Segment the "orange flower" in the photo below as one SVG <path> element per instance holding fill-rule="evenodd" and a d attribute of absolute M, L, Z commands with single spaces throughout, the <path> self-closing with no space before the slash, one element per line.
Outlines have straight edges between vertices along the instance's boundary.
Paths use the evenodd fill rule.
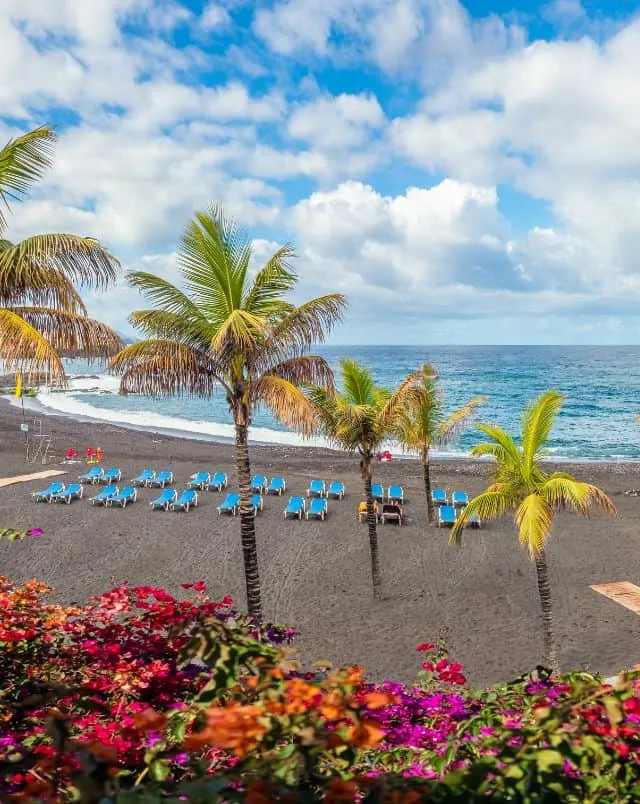
<path fill-rule="evenodd" d="M 246 686 L 250 689 L 255 690 L 257 687 L 259 682 L 259 678 L 256 676 L 249 676 L 245 681 Z"/>
<path fill-rule="evenodd" d="M 372 748 L 379 744 L 385 736 L 385 732 L 380 728 L 376 722 L 367 720 L 363 720 L 356 726 L 350 727 L 347 737 L 348 741 L 353 747 L 360 748 Z"/>
<path fill-rule="evenodd" d="M 263 714 L 261 709 L 253 705 L 247 706 L 238 705 L 233 703 L 223 707 L 211 707 L 206 711 L 208 729 L 212 738 L 211 742 L 218 747 L 228 749 L 238 756 L 244 756 L 251 750 L 255 748 L 267 729 L 259 719 Z"/>
<path fill-rule="evenodd" d="M 166 725 L 167 717 L 163 714 L 157 712 L 151 708 L 148 708 L 143 711 L 135 715 L 133 719 L 135 728 L 145 732 L 152 731 L 157 731 L 161 729 Z"/>
<path fill-rule="evenodd" d="M 351 666 L 347 671 L 346 683 L 350 685 L 354 685 L 362 681 L 364 670 L 361 666 Z"/>
<path fill-rule="evenodd" d="M 182 743 L 182 747 L 185 751 L 192 752 L 197 752 L 210 745 L 214 742 L 212 733 L 210 729 L 205 729 L 200 731 L 189 733 L 184 739 Z"/>
<path fill-rule="evenodd" d="M 393 694 L 381 692 L 373 692 L 365 694 L 364 698 L 364 703 L 367 708 L 372 709 L 377 709 L 396 703 L 398 699 Z"/>

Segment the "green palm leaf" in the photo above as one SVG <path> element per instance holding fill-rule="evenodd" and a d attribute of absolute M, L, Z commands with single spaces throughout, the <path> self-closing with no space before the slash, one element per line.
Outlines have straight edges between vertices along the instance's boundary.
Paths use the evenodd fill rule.
<path fill-rule="evenodd" d="M 21 199 L 27 193 L 31 186 L 41 179 L 46 170 L 51 166 L 53 154 L 53 144 L 55 140 L 53 129 L 47 126 L 42 126 L 10 141 L 0 150 L 0 209 L 0 232 L 6 228 L 6 221 L 2 204 L 8 208 L 10 201 Z"/>

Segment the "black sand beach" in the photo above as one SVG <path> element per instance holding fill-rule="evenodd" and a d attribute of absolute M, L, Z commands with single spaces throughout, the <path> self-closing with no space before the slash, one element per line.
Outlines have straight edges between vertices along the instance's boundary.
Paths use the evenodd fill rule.
<path fill-rule="evenodd" d="M 338 664 L 361 663 L 373 679 L 410 680 L 416 676 L 420 662 L 414 646 L 435 637 L 441 625 L 448 628 L 450 653 L 464 664 L 471 682 L 480 685 L 510 678 L 535 666 L 541 655 L 539 607 L 534 568 L 519 545 L 511 518 L 468 533 L 461 550 L 447 547 L 448 531 L 425 527 L 426 510 L 419 463 L 405 459 L 378 466 L 376 479 L 383 484 L 400 483 L 405 486 L 407 525 L 379 528 L 385 599 L 373 601 L 366 525 L 359 525 L 354 514 L 362 495 L 357 458 L 340 453 L 306 448 L 272 446 L 252 448 L 253 472 L 283 475 L 287 481 L 286 498 L 269 497 L 256 523 L 265 617 L 296 627 L 300 635 L 296 643 L 304 662 L 326 659 Z M 180 595 L 180 583 L 203 578 L 216 598 L 229 593 L 244 607 L 244 588 L 238 519 L 217 516 L 221 494 L 202 492 L 199 507 L 188 514 L 151 512 L 148 503 L 158 492 L 143 489 L 138 502 L 125 510 L 94 508 L 85 499 L 68 506 L 34 505 L 29 493 L 49 485 L 47 479 L 0 487 L 0 526 L 21 528 L 41 527 L 46 533 L 14 544 L 0 544 L 0 574 L 21 581 L 34 576 L 54 586 L 61 601 L 82 601 L 121 582 L 158 585 Z M 589 589 L 593 583 L 640 580 L 640 498 L 624 496 L 624 490 L 640 486 L 636 465 L 581 464 L 570 468 L 579 478 L 600 484 L 618 506 L 618 518 L 559 516 L 548 550 L 560 658 L 563 668 L 580 667 L 609 675 L 640 661 L 640 617 Z M 49 417 L 60 459 L 67 447 L 102 446 L 107 466 L 120 466 L 128 479 L 144 467 L 173 469 L 180 488 L 197 469 L 227 471 L 234 489 L 235 475 L 232 446 Z M 282 512 L 289 494 L 303 494 L 311 477 L 344 480 L 348 492 L 344 502 L 330 501 L 327 522 L 283 521 Z M 25 464 L 19 411 L 0 401 L 0 478 L 60 467 L 74 480 L 84 467 Z M 483 488 L 487 466 L 469 461 L 445 461 L 432 466 L 435 485 L 477 493 Z"/>

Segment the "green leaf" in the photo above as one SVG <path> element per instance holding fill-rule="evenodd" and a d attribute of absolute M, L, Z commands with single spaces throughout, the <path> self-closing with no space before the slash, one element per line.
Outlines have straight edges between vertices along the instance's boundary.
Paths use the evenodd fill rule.
<path fill-rule="evenodd" d="M 537 765 L 540 771 L 547 772 L 551 770 L 551 768 L 558 766 L 562 767 L 564 763 L 564 759 L 562 755 L 559 751 L 548 749 L 544 749 L 537 752 L 535 756 Z"/>

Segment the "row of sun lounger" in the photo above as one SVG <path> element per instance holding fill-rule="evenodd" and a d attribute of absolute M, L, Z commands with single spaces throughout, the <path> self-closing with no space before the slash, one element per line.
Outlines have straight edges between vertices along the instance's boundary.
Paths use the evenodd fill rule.
<path fill-rule="evenodd" d="M 464 491 L 453 491 L 450 500 L 445 489 L 433 489 L 431 493 L 432 502 L 439 505 L 465 506 L 468 504 L 469 500 L 468 494 Z"/>

